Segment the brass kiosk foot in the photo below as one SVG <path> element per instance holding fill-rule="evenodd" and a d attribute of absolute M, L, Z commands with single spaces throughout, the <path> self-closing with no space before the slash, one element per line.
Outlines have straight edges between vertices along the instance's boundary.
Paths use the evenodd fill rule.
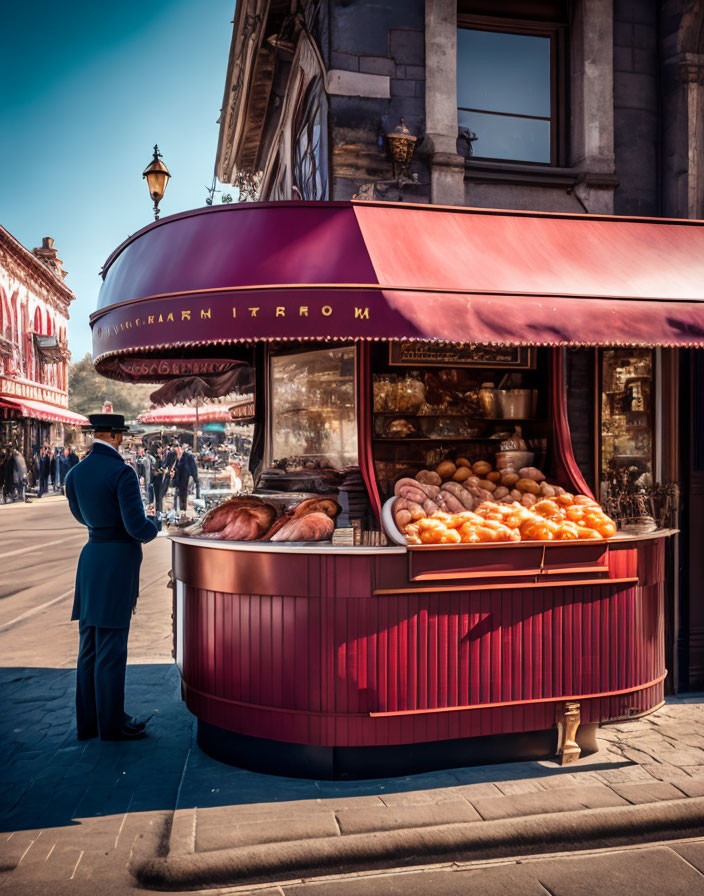
<path fill-rule="evenodd" d="M 558 749 L 557 753 L 561 766 L 577 761 L 581 754 L 581 749 L 576 740 L 576 735 L 581 721 L 580 706 L 579 702 L 567 702 L 558 710 L 556 722 L 558 727 Z"/>

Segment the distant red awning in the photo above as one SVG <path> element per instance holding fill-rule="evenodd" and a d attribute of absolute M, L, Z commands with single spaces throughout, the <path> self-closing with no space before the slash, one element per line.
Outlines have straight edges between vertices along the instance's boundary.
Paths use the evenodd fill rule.
<path fill-rule="evenodd" d="M 88 418 L 57 406 L 42 402 L 25 399 L 2 396 L 0 400 L 0 406 L 16 410 L 20 416 L 50 422 L 55 422 L 78 426 L 89 424 Z"/>
<path fill-rule="evenodd" d="M 196 407 L 182 405 L 169 405 L 162 407 L 154 408 L 139 415 L 139 422 L 147 424 L 189 424 L 215 422 L 229 422 L 233 419 L 228 409 L 223 407 L 205 406 L 199 407 L 196 418 Z"/>
<path fill-rule="evenodd" d="M 106 262 L 99 309 L 91 318 L 96 364 L 107 372 L 116 359 L 133 355 L 207 357 L 223 345 L 260 340 L 339 339 L 423 340 L 534 345 L 704 345 L 704 222 L 353 202 L 248 203 L 199 209 L 160 220 L 132 236 Z"/>

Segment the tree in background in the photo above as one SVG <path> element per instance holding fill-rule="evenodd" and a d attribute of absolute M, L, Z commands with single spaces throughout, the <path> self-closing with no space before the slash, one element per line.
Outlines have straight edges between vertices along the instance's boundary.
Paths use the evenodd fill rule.
<path fill-rule="evenodd" d="M 150 395 L 156 387 L 152 385 L 126 383 L 106 378 L 95 371 L 91 354 L 86 354 L 82 360 L 71 365 L 69 369 L 69 400 L 70 408 L 78 413 L 85 415 L 99 412 L 104 401 L 108 400 L 112 402 L 114 412 L 123 415 L 128 420 L 136 418 L 138 414 L 151 405 Z"/>

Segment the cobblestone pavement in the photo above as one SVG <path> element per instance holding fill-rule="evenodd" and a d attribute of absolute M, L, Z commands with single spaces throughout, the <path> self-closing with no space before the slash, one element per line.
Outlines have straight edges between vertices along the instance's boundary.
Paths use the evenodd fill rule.
<path fill-rule="evenodd" d="M 165 587 L 170 558 L 169 540 L 161 538 L 146 547 L 139 607 L 131 631 L 126 704 L 132 713 L 156 712 L 147 741 L 127 743 L 76 742 L 73 715 L 77 630 L 69 620 L 71 598 L 62 596 L 83 540 L 81 530 L 73 527 L 63 500 L 0 510 L 0 679 L 3 713 L 0 723 L 0 891 L 21 894 L 94 892 L 98 880 L 104 894 L 132 890 L 128 862 L 137 854 L 156 855 L 189 851 L 197 857 L 257 845 L 315 838 L 334 838 L 464 822 L 480 824 L 512 819 L 661 803 L 670 807 L 704 795 L 704 699 L 697 695 L 671 700 L 652 716 L 600 729 L 598 753 L 564 769 L 549 762 L 530 762 L 449 770 L 413 776 L 343 783 L 280 778 L 224 766 L 200 752 L 195 744 L 193 720 L 180 700 L 178 675 L 171 659 L 171 593 Z M 704 857 L 692 847 L 687 860 L 680 850 L 682 882 L 688 893 L 697 892 L 691 869 L 704 869 Z M 390 875 L 374 890 L 368 882 L 346 892 L 400 892 Z M 418 892 L 455 892 L 447 882 L 429 876 Z M 508 872 L 495 869 L 485 878 L 501 882 Z M 337 891 L 322 882 L 315 888 L 318 896 Z M 574 892 L 560 885 L 546 891 L 560 894 Z M 520 886 L 511 892 L 542 892 Z"/>

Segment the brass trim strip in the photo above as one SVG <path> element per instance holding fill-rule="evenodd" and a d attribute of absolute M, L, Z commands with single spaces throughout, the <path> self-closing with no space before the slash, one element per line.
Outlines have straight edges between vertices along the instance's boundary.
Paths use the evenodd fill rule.
<path fill-rule="evenodd" d="M 114 303 L 92 313 L 89 318 L 91 324 L 105 314 L 113 310 L 147 301 L 170 299 L 183 296 L 196 296 L 218 294 L 270 291 L 330 290 L 341 291 L 351 290 L 366 291 L 414 292 L 447 295 L 465 295 L 497 297 L 588 299 L 611 301 L 654 302 L 685 304 L 704 304 L 704 298 L 677 298 L 657 296 L 629 296 L 606 294 L 598 294 L 537 291 L 528 291 L 424 286 L 420 285 L 408 286 L 386 284 L 338 283 L 302 283 L 256 284 L 185 290 L 150 295 Z"/>
<path fill-rule="evenodd" d="M 516 590 L 529 588 L 534 589 L 554 588 L 597 585 L 602 586 L 622 584 L 637 584 L 639 580 L 637 576 L 632 577 L 609 579 L 568 580 L 564 581 L 541 581 L 525 583 L 501 582 L 490 582 L 478 585 L 469 585 L 461 583 L 454 586 L 449 586 L 414 588 L 374 589 L 373 596 L 396 594 L 414 594 L 432 592 L 465 591 L 478 591 L 490 589 L 497 590 Z"/>
<path fill-rule="evenodd" d="M 438 707 L 408 710 L 368 713 L 372 717 L 389 717 L 426 714 L 440 712 L 449 712 L 528 705 L 543 703 L 554 703 L 563 701 L 570 702 L 609 698 L 639 692 L 655 686 L 664 681 L 667 675 L 667 669 L 663 674 L 644 684 L 618 690 L 601 692 L 593 694 L 569 695 L 550 697 L 545 697 L 490 703 L 473 704 L 457 707 Z"/>
<path fill-rule="evenodd" d="M 664 681 L 667 675 L 666 670 L 662 675 L 645 684 L 619 690 L 574 696 L 565 696 L 545 697 L 522 700 L 475 704 L 452 707 L 436 707 L 412 710 L 392 711 L 388 712 L 346 713 L 305 710 L 249 703 L 220 696 L 203 691 L 188 684 L 183 674 L 181 678 L 183 686 L 189 691 L 203 698 L 230 705 L 258 711 L 281 713 L 311 717 L 370 718 L 476 710 L 545 703 L 554 703 L 564 701 L 580 701 L 606 698 L 634 693 L 650 688 Z"/>

